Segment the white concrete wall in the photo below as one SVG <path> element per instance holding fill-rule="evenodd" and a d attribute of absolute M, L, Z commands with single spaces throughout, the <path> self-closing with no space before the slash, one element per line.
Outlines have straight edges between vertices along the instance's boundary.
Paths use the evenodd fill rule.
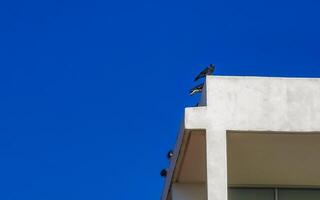
<path fill-rule="evenodd" d="M 184 184 L 174 183 L 171 190 L 172 192 L 172 199 L 175 200 L 206 200 L 206 193 L 205 184 Z"/>
<path fill-rule="evenodd" d="M 270 131 L 305 132 L 320 131 L 320 79 L 281 78 L 241 77 L 227 77 L 209 76 L 206 81 L 206 95 L 204 99 L 207 103 L 201 102 L 207 107 L 186 108 L 185 113 L 185 129 L 205 129 L 207 134 L 207 158 L 208 200 L 227 200 L 227 163 L 226 140 L 226 130 L 233 130 Z"/>

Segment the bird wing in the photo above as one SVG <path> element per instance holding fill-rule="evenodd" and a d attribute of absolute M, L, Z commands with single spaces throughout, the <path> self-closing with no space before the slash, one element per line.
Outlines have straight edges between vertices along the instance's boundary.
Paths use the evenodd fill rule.
<path fill-rule="evenodd" d="M 198 92 L 201 92 L 203 88 L 204 84 L 203 82 L 202 84 L 200 84 L 196 86 L 191 89 L 190 88 L 189 94 L 192 95 Z"/>
<path fill-rule="evenodd" d="M 203 89 L 204 83 L 202 83 L 194 87 L 194 89 L 200 89 L 201 91 L 202 87 Z"/>
<path fill-rule="evenodd" d="M 212 74 L 215 68 L 215 65 L 211 64 L 202 71 L 198 74 L 198 76 L 193 80 L 196 81 L 206 76 L 207 75 L 208 75 Z"/>
<path fill-rule="evenodd" d="M 207 67 L 206 69 L 205 69 L 198 74 L 197 77 L 193 80 L 196 81 L 204 77 L 205 77 L 206 73 L 208 69 Z"/>

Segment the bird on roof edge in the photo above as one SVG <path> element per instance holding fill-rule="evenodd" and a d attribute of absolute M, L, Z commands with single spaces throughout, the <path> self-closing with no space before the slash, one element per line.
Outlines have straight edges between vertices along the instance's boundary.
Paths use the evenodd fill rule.
<path fill-rule="evenodd" d="M 202 71 L 201 70 L 200 74 L 193 80 L 196 81 L 207 76 L 208 75 L 214 74 L 213 73 L 215 69 L 215 65 L 213 64 L 211 64 L 207 67 Z"/>
<path fill-rule="evenodd" d="M 196 86 L 189 91 L 189 95 L 191 95 L 191 96 L 195 94 L 196 93 L 198 93 L 202 91 L 204 84 L 204 83 L 201 84 Z"/>
<path fill-rule="evenodd" d="M 173 157 L 174 153 L 172 150 L 169 150 L 167 154 L 167 159 L 169 160 Z"/>
<path fill-rule="evenodd" d="M 162 177 L 166 177 L 168 172 L 167 171 L 166 169 L 162 169 L 160 173 L 161 178 Z"/>

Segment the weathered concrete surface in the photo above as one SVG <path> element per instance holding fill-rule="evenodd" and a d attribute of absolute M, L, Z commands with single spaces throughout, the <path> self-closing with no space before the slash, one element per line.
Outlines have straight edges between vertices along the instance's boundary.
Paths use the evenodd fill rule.
<path fill-rule="evenodd" d="M 185 129 L 206 129 L 207 133 L 207 160 L 208 200 L 227 200 L 227 169 L 226 146 L 226 130 L 232 130 L 277 131 L 297 132 L 301 131 L 305 132 L 320 131 L 320 79 L 288 78 L 239 77 L 228 77 L 208 76 L 206 82 L 206 107 L 192 108 L 186 108 L 185 113 Z"/>
<path fill-rule="evenodd" d="M 309 132 L 320 131 L 320 79 L 298 78 L 278 78 L 256 77 L 236 77 L 208 76 L 200 105 L 205 107 L 186 108 L 183 129 L 185 130 L 202 129 L 206 130 L 207 176 L 207 190 L 208 200 L 227 200 L 227 169 L 226 132 L 229 130 L 252 131 L 268 131 L 291 132 Z M 169 185 L 167 183 L 164 193 L 167 193 Z M 181 135 L 185 132 L 181 130 Z M 171 166 L 172 171 L 175 166 Z M 162 199 L 165 200 L 165 194 Z"/>
<path fill-rule="evenodd" d="M 206 103 L 207 107 L 191 108 L 186 108 L 185 115 L 186 129 L 202 128 L 220 130 L 229 130 L 234 129 L 241 130 L 245 130 L 300 131 L 309 131 L 320 130 L 320 99 L 320 79 L 288 78 L 272 78 L 250 77 L 230 77 L 208 76 L 206 82 Z"/>

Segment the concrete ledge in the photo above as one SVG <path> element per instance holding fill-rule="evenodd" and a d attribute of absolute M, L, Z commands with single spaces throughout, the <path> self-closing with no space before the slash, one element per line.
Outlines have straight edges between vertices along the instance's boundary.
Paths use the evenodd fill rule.
<path fill-rule="evenodd" d="M 260 77 L 208 76 L 200 102 L 203 107 L 186 108 L 182 126 L 175 150 L 178 156 L 181 149 L 186 131 L 199 130 L 205 130 L 206 134 L 207 174 L 207 200 L 227 200 L 227 152 L 226 143 L 227 131 L 231 130 L 238 131 L 291 132 L 320 132 L 320 79 L 314 78 L 284 78 Z M 167 178 L 164 193 L 162 200 L 167 200 L 166 198 L 172 183 L 172 175 L 176 166 L 177 157 L 171 164 L 169 175 Z"/>

